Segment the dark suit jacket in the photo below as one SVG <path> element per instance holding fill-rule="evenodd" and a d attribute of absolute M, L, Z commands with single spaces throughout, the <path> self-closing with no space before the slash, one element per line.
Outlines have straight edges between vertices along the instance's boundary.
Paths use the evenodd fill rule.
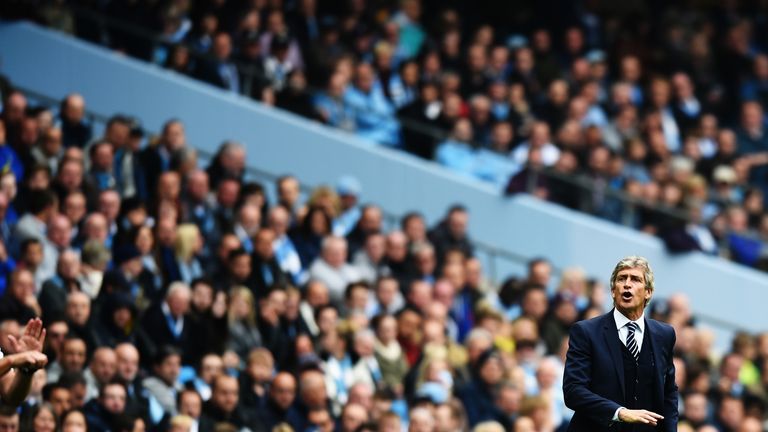
<path fill-rule="evenodd" d="M 575 412 L 567 431 L 601 431 L 618 430 L 621 423 L 611 421 L 618 407 L 627 406 L 625 399 L 624 369 L 621 351 L 622 343 L 619 338 L 612 312 L 587 321 L 581 321 L 572 325 L 563 382 L 565 404 Z M 665 417 L 659 422 L 656 430 L 671 432 L 677 431 L 678 415 L 677 403 L 678 399 L 678 391 L 674 380 L 675 370 L 672 359 L 674 346 L 676 338 L 674 330 L 671 326 L 646 318 L 645 330 L 648 334 L 653 354 L 654 369 L 653 400 L 662 401 L 659 406 L 643 407 Z M 642 350 L 648 349 L 643 345 Z"/>
<path fill-rule="evenodd" d="M 162 300 L 150 306 L 145 312 L 140 322 L 141 328 L 149 337 L 150 346 L 147 347 L 146 352 L 141 352 L 141 357 L 150 361 L 161 347 L 165 345 L 174 346 L 182 351 L 182 363 L 186 365 L 196 364 L 199 359 L 199 352 L 197 344 L 197 335 L 193 335 L 194 325 L 190 316 L 185 314 L 184 321 L 184 325 L 181 334 L 178 338 L 172 333 L 161 307 Z"/>

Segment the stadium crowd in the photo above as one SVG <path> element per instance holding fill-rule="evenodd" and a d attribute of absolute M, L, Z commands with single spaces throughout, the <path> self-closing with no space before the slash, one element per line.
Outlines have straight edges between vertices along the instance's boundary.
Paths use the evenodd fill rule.
<path fill-rule="evenodd" d="M 764 215 L 764 197 L 768 187 L 768 24 L 768 13 L 762 1 L 691 2 L 607 2 L 546 0 L 501 7 L 489 0 L 467 2 L 430 0 L 320 2 L 316 0 L 80 1 L 44 3 L 40 8 L 17 12 L 87 39 L 218 86 L 355 133 L 372 143 L 398 148 L 446 166 L 460 175 L 488 182 L 509 193 L 525 192 L 660 236 L 673 251 L 697 250 L 722 255 L 749 266 L 767 268 L 768 219 Z"/>
<path fill-rule="evenodd" d="M 469 210 L 455 205 L 436 226 L 428 227 L 417 209 L 387 231 L 378 206 L 360 202 L 362 184 L 346 176 L 303 197 L 299 178 L 288 175 L 275 182 L 277 202 L 268 202 L 265 188 L 245 178 L 245 146 L 236 142 L 224 142 L 211 164 L 202 168 L 178 120 L 169 120 L 157 136 L 149 136 L 130 116 L 113 116 L 99 137 L 85 115 L 86 101 L 77 93 L 67 96 L 58 107 L 30 106 L 24 94 L 1 81 L 2 113 L 0 124 L 0 349 L 13 355 L 11 340 L 33 316 L 44 319 L 49 366 L 35 373 L 30 396 L 19 411 L 0 407 L 0 430 L 67 431 L 290 431 L 437 431 L 476 430 L 554 431 L 566 428 L 569 417 L 560 386 L 569 325 L 605 312 L 607 287 L 573 267 L 555 276 L 546 258 L 531 260 L 527 272 L 496 285 L 487 280 L 467 232 Z M 492 1 L 448 2 L 405 0 L 400 2 L 228 1 L 115 1 L 107 2 L 48 2 L 30 12 L 48 24 L 186 74 L 448 166 L 463 175 L 485 179 L 512 193 L 523 191 L 617 221 L 627 222 L 623 204 L 604 191 L 621 190 L 645 203 L 689 213 L 690 223 L 640 207 L 629 222 L 641 230 L 662 235 L 675 250 L 695 249 L 726 254 L 745 264 L 761 267 L 768 222 L 763 213 L 768 140 L 765 129 L 768 80 L 765 10 L 733 0 L 707 8 L 683 8 L 672 2 L 622 2 L 605 11 L 571 2 L 543 1 L 499 11 Z M 714 355 L 712 333 L 698 326 L 684 295 L 656 300 L 649 312 L 677 328 L 676 363 L 683 431 L 751 432 L 765 428 L 768 392 L 768 334 L 736 334 L 728 353 Z M 83 6 L 162 35 L 163 43 L 151 42 L 113 21 L 97 23 L 83 14 Z M 586 201 L 564 177 L 588 180 L 592 185 Z"/>
<path fill-rule="evenodd" d="M 43 318 L 48 366 L 33 373 L 30 395 L 19 410 L 0 408 L 0 426 L 9 431 L 310 431 L 564 431 L 571 413 L 564 405 L 561 383 L 569 326 L 577 320 L 605 313 L 607 288 L 575 267 L 556 275 L 546 258 L 530 260 L 527 272 L 495 285 L 486 278 L 467 231 L 469 210 L 459 205 L 451 207 L 440 222 L 430 228 L 418 211 L 403 216 L 397 227 L 385 228 L 381 208 L 360 202 L 363 187 L 354 177 L 342 176 L 333 187 L 317 186 L 304 200 L 299 179 L 288 174 L 275 182 L 277 202 L 268 202 L 265 187 L 245 177 L 246 147 L 234 141 L 224 142 L 207 168 L 200 167 L 179 120 L 169 120 L 157 136 L 148 136 L 127 116 L 110 117 L 100 137 L 84 119 L 85 99 L 76 93 L 66 97 L 57 108 L 31 107 L 22 93 L 12 90 L 3 102 L 0 137 L 3 172 L 0 182 L 0 350 L 14 355 L 14 340 L 33 317 Z M 697 326 L 685 296 L 677 295 L 656 301 L 649 313 L 674 325 L 678 333 L 675 359 L 684 431 L 759 431 L 766 419 L 768 383 L 768 334 L 736 334 L 730 351 L 720 358 L 713 350 L 713 333 Z"/>

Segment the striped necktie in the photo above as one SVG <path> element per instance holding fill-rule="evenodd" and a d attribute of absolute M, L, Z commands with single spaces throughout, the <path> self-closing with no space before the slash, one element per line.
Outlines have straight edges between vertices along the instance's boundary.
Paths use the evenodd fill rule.
<path fill-rule="evenodd" d="M 637 323 L 631 321 L 625 325 L 628 329 L 626 344 L 629 351 L 637 362 L 639 358 L 639 350 L 637 342 L 635 338 L 635 331 L 640 329 Z"/>

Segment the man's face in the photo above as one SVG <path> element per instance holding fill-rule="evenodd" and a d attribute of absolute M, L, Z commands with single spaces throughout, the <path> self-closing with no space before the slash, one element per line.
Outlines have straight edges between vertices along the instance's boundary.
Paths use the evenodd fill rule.
<path fill-rule="evenodd" d="M 270 259 L 274 256 L 272 245 L 275 237 L 273 232 L 270 230 L 260 230 L 255 239 L 255 248 L 256 252 L 261 258 L 266 260 Z"/>
<path fill-rule="evenodd" d="M 86 204 L 84 196 L 81 194 L 77 193 L 68 195 L 64 202 L 63 214 L 69 219 L 71 224 L 77 224 L 82 220 L 86 213 Z"/>
<path fill-rule="evenodd" d="M 99 350 L 94 356 L 90 366 L 93 374 L 99 382 L 106 383 L 110 381 L 116 372 L 117 363 L 115 353 L 111 350 Z"/>
<path fill-rule="evenodd" d="M 71 406 L 74 408 L 81 408 L 85 405 L 86 399 L 87 388 L 84 384 L 78 383 L 71 387 Z"/>
<path fill-rule="evenodd" d="M 343 411 L 341 420 L 343 432 L 350 432 L 354 431 L 368 419 L 367 413 L 363 407 L 357 404 L 351 404 Z"/>
<path fill-rule="evenodd" d="M 43 260 L 43 249 L 42 244 L 38 243 L 29 245 L 23 258 L 25 263 L 26 263 L 33 268 L 36 268 Z"/>
<path fill-rule="evenodd" d="M 189 307 L 190 301 L 190 297 L 182 293 L 178 292 L 168 297 L 167 303 L 171 313 L 174 317 L 180 317 L 187 313 Z"/>
<path fill-rule="evenodd" d="M 214 355 L 209 355 L 203 358 L 201 368 L 200 375 L 203 381 L 210 384 L 218 376 L 223 372 L 223 362 L 220 356 Z"/>
<path fill-rule="evenodd" d="M 18 299 L 23 301 L 28 295 L 33 295 L 34 291 L 34 280 L 32 274 L 28 271 L 21 271 L 15 276 L 13 284 L 11 293 Z"/>
<path fill-rule="evenodd" d="M 129 347 L 120 347 L 116 350 L 117 364 L 117 368 L 116 368 L 118 376 L 123 380 L 128 383 L 132 382 L 135 378 L 138 372 L 139 364 L 139 355 L 138 351 Z"/>
<path fill-rule="evenodd" d="M 510 388 L 505 388 L 501 390 L 497 399 L 497 406 L 506 414 L 514 414 L 518 412 L 520 407 L 520 403 L 522 399 L 522 392 L 518 390 Z"/>
<path fill-rule="evenodd" d="M 194 419 L 198 419 L 200 417 L 202 409 L 202 402 L 199 395 L 191 391 L 187 391 L 182 394 L 179 405 L 179 413 L 184 415 L 188 415 Z"/>
<path fill-rule="evenodd" d="M 234 258 L 230 265 L 230 270 L 233 276 L 239 280 L 245 280 L 251 272 L 251 259 L 250 255 L 243 254 L 238 256 Z"/>
<path fill-rule="evenodd" d="M 168 384 L 171 384 L 175 382 L 180 372 L 181 362 L 180 356 L 176 355 L 170 355 L 161 363 L 156 367 L 156 372 L 159 378 L 160 378 Z"/>
<path fill-rule="evenodd" d="M 333 431 L 334 427 L 334 423 L 327 410 L 314 410 L 309 413 L 308 419 L 310 423 L 318 427 L 320 431 L 324 432 L 328 432 Z"/>
<path fill-rule="evenodd" d="M 68 300 L 66 307 L 66 315 L 69 320 L 76 324 L 81 326 L 85 325 L 90 315 L 90 302 L 86 296 L 78 295 Z"/>
<path fill-rule="evenodd" d="M 11 416 L 0 415 L 0 432 L 17 432 L 19 429 L 19 415 L 15 413 Z"/>
<path fill-rule="evenodd" d="M 226 377 L 218 380 L 211 396 L 211 398 L 214 404 L 226 413 L 230 413 L 234 411 L 238 403 L 239 396 L 238 393 L 238 384 L 235 378 L 230 377 Z"/>
<path fill-rule="evenodd" d="M 71 395 L 69 390 L 65 388 L 55 388 L 51 393 L 48 402 L 51 404 L 56 415 L 59 417 L 65 412 L 69 410 L 71 406 Z"/>
<path fill-rule="evenodd" d="M 48 237 L 51 241 L 55 245 L 61 248 L 65 248 L 69 246 L 71 235 L 71 223 L 68 218 L 61 216 L 56 216 L 51 223 L 48 230 Z"/>
<path fill-rule="evenodd" d="M 111 414 L 120 414 L 124 412 L 126 401 L 126 392 L 124 386 L 117 384 L 113 384 L 105 387 L 100 398 L 102 406 Z"/>
<path fill-rule="evenodd" d="M 612 295 L 616 308 L 623 314 L 629 317 L 630 314 L 636 314 L 638 318 L 645 306 L 646 302 L 651 298 L 651 292 L 646 287 L 646 283 L 643 270 L 639 268 L 629 268 L 618 272 L 611 290 Z"/>
<path fill-rule="evenodd" d="M 120 210 L 120 198 L 118 194 L 114 191 L 104 191 L 99 197 L 99 212 L 103 214 L 109 221 L 114 221 L 116 220 Z"/>
<path fill-rule="evenodd" d="M 279 185 L 278 189 L 279 201 L 286 204 L 291 205 L 295 204 L 299 197 L 300 193 L 299 183 L 296 179 L 292 178 L 287 178 Z"/>
<path fill-rule="evenodd" d="M 281 377 L 275 379 L 275 380 L 270 388 L 270 392 L 273 400 L 281 409 L 288 409 L 294 401 L 296 394 L 296 384 L 294 380 L 288 379 L 285 377 Z"/>
<path fill-rule="evenodd" d="M 80 339 L 72 339 L 65 342 L 62 353 L 61 364 L 63 369 L 67 371 L 82 371 L 86 358 L 86 347 L 84 341 Z"/>

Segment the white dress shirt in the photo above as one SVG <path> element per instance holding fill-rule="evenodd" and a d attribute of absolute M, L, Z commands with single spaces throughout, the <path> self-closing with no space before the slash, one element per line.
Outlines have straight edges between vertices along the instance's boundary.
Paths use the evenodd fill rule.
<path fill-rule="evenodd" d="M 627 345 L 628 328 L 626 326 L 631 320 L 614 308 L 613 315 L 619 335 L 619 338 L 624 345 Z M 644 313 L 634 322 L 639 326 L 639 329 L 635 331 L 634 335 L 638 348 L 639 353 L 642 349 L 643 335 L 645 330 Z"/>

